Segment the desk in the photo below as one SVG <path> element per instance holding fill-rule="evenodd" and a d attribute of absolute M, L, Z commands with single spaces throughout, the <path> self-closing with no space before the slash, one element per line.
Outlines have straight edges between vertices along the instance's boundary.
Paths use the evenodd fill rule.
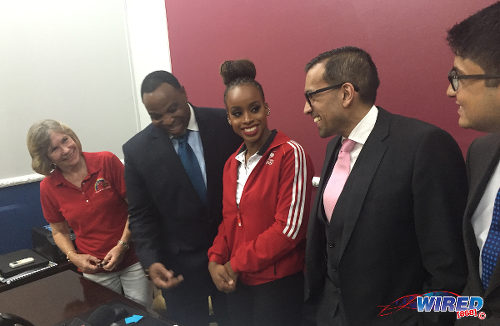
<path fill-rule="evenodd" d="M 76 266 L 69 262 L 62 262 L 48 269 L 38 272 L 26 277 L 13 282 L 9 284 L 4 283 L 0 283 L 0 293 L 27 283 L 35 281 L 53 274 L 59 273 L 65 270 L 69 270 L 70 269 L 76 272 L 77 270 Z M 1 308 L 0 311 L 1 313 Z"/>
<path fill-rule="evenodd" d="M 146 310 L 141 305 L 98 284 L 84 278 L 79 274 L 71 270 L 66 270 L 39 280 L 16 287 L 0 293 L 0 311 L 11 313 L 21 316 L 31 322 L 36 326 L 50 326 L 65 321 L 93 310 L 102 305 L 111 302 L 121 302 L 138 309 Z"/>

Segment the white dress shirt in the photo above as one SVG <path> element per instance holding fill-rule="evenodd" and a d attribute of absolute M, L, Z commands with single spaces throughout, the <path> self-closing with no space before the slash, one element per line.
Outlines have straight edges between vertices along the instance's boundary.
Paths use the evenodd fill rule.
<path fill-rule="evenodd" d="M 474 231 L 478 247 L 480 251 L 479 264 L 479 274 L 482 275 L 482 250 L 488 234 L 492 219 L 495 199 L 500 186 L 500 161 L 496 167 L 488 183 L 484 193 L 477 207 L 472 216 L 471 221 Z"/>
<path fill-rule="evenodd" d="M 366 141 L 373 129 L 375 125 L 378 115 L 378 109 L 374 104 L 370 109 L 368 113 L 364 116 L 351 132 L 347 138 L 350 139 L 356 142 L 356 143 L 353 149 L 350 153 L 350 160 L 351 158 L 350 167 L 351 172 L 354 165 Z"/>
<path fill-rule="evenodd" d="M 238 169 L 237 187 L 236 194 L 236 202 L 238 207 L 240 202 L 243 190 L 247 180 L 249 176 L 259 161 L 263 156 L 258 154 L 259 152 L 254 153 L 246 162 L 245 158 L 247 151 L 246 150 L 239 153 L 235 158 L 237 160 L 241 163 Z"/>

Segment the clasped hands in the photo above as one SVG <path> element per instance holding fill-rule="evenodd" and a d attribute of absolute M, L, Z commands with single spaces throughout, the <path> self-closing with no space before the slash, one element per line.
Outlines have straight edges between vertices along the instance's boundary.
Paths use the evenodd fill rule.
<path fill-rule="evenodd" d="M 72 253 L 71 262 L 76 266 L 84 273 L 93 273 L 98 272 L 100 268 L 101 268 L 107 271 L 113 271 L 123 259 L 124 255 L 123 256 L 124 251 L 122 247 L 118 245 L 110 250 L 102 260 L 101 260 L 96 257 L 89 254 L 79 254 L 75 252 Z"/>
<path fill-rule="evenodd" d="M 215 262 L 209 262 L 208 267 L 211 276 L 214 283 L 218 290 L 225 293 L 229 293 L 235 291 L 238 277 L 238 274 L 234 272 L 229 262 L 223 265 L 219 264 Z"/>

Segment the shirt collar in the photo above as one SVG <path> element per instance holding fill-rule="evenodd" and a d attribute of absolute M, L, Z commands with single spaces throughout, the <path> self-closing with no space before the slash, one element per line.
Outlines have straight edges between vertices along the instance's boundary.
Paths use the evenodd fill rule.
<path fill-rule="evenodd" d="M 351 132 L 347 138 L 350 139 L 360 144 L 364 145 L 366 141 L 373 129 L 375 125 L 378 115 L 378 109 L 374 104 L 365 116 L 359 122 Z"/>
<path fill-rule="evenodd" d="M 88 177 L 100 172 L 101 168 L 97 163 L 95 160 L 89 159 L 89 154 L 85 152 L 82 152 L 83 155 L 86 163 L 88 174 L 84 180 L 86 180 Z M 54 185 L 60 186 L 68 182 L 64 177 L 61 171 L 57 168 L 51 173 L 50 178 Z"/>
<path fill-rule="evenodd" d="M 187 128 L 188 129 L 192 131 L 199 131 L 198 123 L 197 122 L 195 117 L 194 110 L 190 103 L 188 103 L 188 104 L 190 111 L 190 119 Z"/>
<path fill-rule="evenodd" d="M 87 167 L 88 175 L 92 175 L 96 173 L 100 172 L 101 168 L 102 167 L 98 164 L 97 160 L 93 160 L 93 159 L 88 156 L 90 156 L 89 153 L 83 152 L 83 155 L 85 159 Z"/>
<path fill-rule="evenodd" d="M 270 146 L 274 139 L 277 133 L 277 129 L 273 129 L 268 137 L 268 138 L 264 144 L 261 147 L 256 154 L 260 155 L 261 156 L 265 153 Z M 244 143 L 243 144 L 239 152 L 238 151 L 238 155 L 243 152 L 246 152 L 247 149 Z"/>
<path fill-rule="evenodd" d="M 241 163 L 241 164 L 245 164 L 246 161 L 245 156 L 245 155 L 247 151 L 246 148 L 244 151 L 240 151 L 236 156 L 235 159 Z M 262 156 L 259 152 L 255 152 L 248 160 L 248 164 L 249 163 L 256 159 L 260 159 Z"/>
<path fill-rule="evenodd" d="M 64 184 L 65 180 L 61 172 L 58 168 L 57 168 L 53 170 L 49 177 L 49 179 L 53 185 L 60 186 Z"/>

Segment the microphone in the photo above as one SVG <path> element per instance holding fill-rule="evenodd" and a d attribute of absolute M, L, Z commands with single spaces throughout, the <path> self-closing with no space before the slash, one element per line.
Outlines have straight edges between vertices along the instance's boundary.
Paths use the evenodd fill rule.
<path fill-rule="evenodd" d="M 129 313 L 125 308 L 119 307 L 112 309 L 114 310 L 115 318 L 114 320 L 115 322 L 124 319 L 129 316 Z"/>
<path fill-rule="evenodd" d="M 74 318 L 69 326 L 112 326 L 115 322 L 125 318 L 128 316 L 127 310 L 123 308 L 113 308 L 107 305 L 102 305 L 95 310 L 85 321 L 79 318 Z"/>
<path fill-rule="evenodd" d="M 93 326 L 109 326 L 114 322 L 116 317 L 114 309 L 107 305 L 103 305 L 99 307 L 88 317 L 87 321 L 88 323 Z"/>

